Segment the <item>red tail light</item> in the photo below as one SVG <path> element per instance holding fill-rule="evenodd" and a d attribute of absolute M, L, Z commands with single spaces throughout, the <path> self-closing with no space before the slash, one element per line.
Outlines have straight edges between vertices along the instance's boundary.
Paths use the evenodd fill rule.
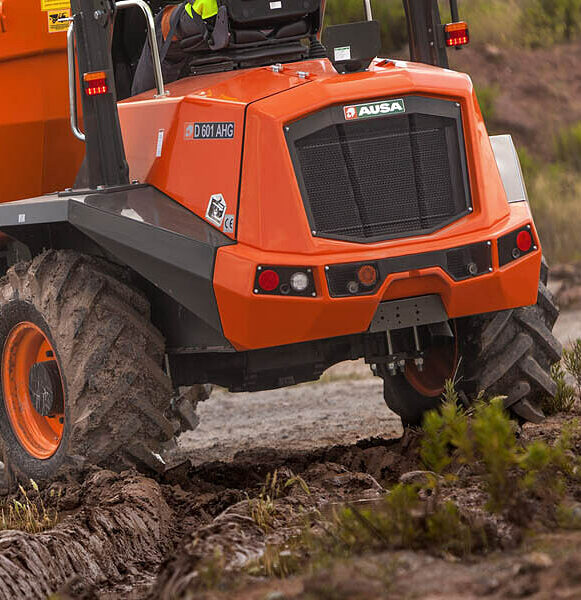
<path fill-rule="evenodd" d="M 516 244 L 518 249 L 522 252 L 528 252 L 531 248 L 533 244 L 531 233 L 527 230 L 523 230 L 518 233 L 516 240 Z"/>
<path fill-rule="evenodd" d="M 469 43 L 470 39 L 468 26 L 466 22 L 458 22 L 444 25 L 446 44 L 449 47 L 456 47 L 466 45 Z"/>
<path fill-rule="evenodd" d="M 538 250 L 538 244 L 535 240 L 534 234 L 530 225 L 526 225 L 498 239 L 499 265 L 502 267 L 529 254 Z"/>
<path fill-rule="evenodd" d="M 262 265 L 257 267 L 254 282 L 254 294 L 263 295 L 284 296 L 315 297 L 317 296 L 312 267 L 300 266 L 296 267 L 282 266 L 270 266 Z"/>
<path fill-rule="evenodd" d="M 272 292 L 278 288 L 280 281 L 280 276 L 274 271 L 269 269 L 264 271 L 259 275 L 258 282 L 260 287 L 263 291 Z"/>
<path fill-rule="evenodd" d="M 85 86 L 85 91 L 88 96 L 102 95 L 108 93 L 109 89 L 107 81 L 107 74 L 103 71 L 96 72 L 84 73 L 83 79 Z"/>

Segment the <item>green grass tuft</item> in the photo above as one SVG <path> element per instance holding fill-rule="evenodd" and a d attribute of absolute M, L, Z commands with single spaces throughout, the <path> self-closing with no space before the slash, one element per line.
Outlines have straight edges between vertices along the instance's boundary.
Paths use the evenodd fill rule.
<path fill-rule="evenodd" d="M 516 438 L 516 425 L 504 408 L 504 397 L 497 397 L 486 401 L 482 399 L 476 403 L 470 415 L 459 407 L 448 383 L 446 397 L 440 411 L 434 411 L 426 415 L 424 423 L 424 436 L 421 443 L 420 455 L 425 465 L 437 473 L 441 473 L 455 464 L 482 465 L 486 492 L 488 497 L 487 510 L 499 513 L 511 510 L 518 506 L 525 496 L 535 494 L 540 497 L 559 497 L 562 493 L 563 480 L 572 476 L 577 461 L 567 453 L 571 446 L 571 432 L 566 428 L 553 447 L 542 441 L 522 446 Z M 579 359 L 581 362 L 581 342 L 579 348 Z"/>
<path fill-rule="evenodd" d="M 581 173 L 581 121 L 562 130 L 557 134 L 555 144 L 555 150 L 557 158 L 561 163 L 570 167 L 576 171 Z"/>
<path fill-rule="evenodd" d="M 577 339 L 570 349 L 565 349 L 563 353 L 563 362 L 567 371 L 575 378 L 578 393 L 581 393 L 581 339 Z"/>
<path fill-rule="evenodd" d="M 571 412 L 575 405 L 577 397 L 576 390 L 566 382 L 566 372 L 564 371 L 561 363 L 557 363 L 551 366 L 551 376 L 557 387 L 557 391 L 554 397 L 547 396 L 543 405 L 543 410 L 546 415 L 550 416 L 562 413 L 567 413 Z"/>
<path fill-rule="evenodd" d="M 58 500 L 58 493 L 53 490 L 51 492 L 51 496 L 57 496 L 56 501 L 56 508 L 51 508 L 46 505 L 43 499 L 36 481 L 30 480 L 32 492 L 28 492 L 21 486 L 19 486 L 19 499 L 13 499 L 2 507 L 0 504 L 0 530 L 18 530 L 25 531 L 29 533 L 39 533 L 46 530 L 52 529 L 57 523 L 59 519 Z"/>

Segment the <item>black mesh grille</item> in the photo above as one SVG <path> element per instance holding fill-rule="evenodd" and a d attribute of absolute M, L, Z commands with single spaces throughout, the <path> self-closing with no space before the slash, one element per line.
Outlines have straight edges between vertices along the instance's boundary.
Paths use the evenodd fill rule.
<path fill-rule="evenodd" d="M 398 237 L 432 231 L 452 221 L 467 210 L 468 203 L 461 167 L 457 120 L 449 117 L 418 114 L 407 114 L 331 125 L 294 141 L 297 159 L 302 175 L 305 200 L 311 214 L 311 224 L 317 235 L 360 240 Z"/>

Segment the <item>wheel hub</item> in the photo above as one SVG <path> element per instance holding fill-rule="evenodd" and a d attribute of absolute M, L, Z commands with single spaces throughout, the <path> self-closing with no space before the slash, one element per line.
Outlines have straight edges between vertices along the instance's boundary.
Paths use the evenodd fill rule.
<path fill-rule="evenodd" d="M 62 413 L 64 404 L 63 393 L 59 370 L 56 361 L 48 361 L 34 364 L 30 369 L 29 380 L 29 389 L 31 401 L 36 411 L 43 417 L 47 417 L 56 413 Z"/>

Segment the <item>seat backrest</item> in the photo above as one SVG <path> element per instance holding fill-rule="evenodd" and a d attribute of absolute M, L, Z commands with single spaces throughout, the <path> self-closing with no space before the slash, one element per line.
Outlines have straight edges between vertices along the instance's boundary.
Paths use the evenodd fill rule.
<path fill-rule="evenodd" d="M 231 20 L 236 26 L 247 27 L 265 27 L 278 26 L 282 22 L 290 22 L 316 16 L 317 20 L 320 24 L 320 13 L 322 6 L 322 0 L 220 0 L 221 4 L 226 5 Z"/>

